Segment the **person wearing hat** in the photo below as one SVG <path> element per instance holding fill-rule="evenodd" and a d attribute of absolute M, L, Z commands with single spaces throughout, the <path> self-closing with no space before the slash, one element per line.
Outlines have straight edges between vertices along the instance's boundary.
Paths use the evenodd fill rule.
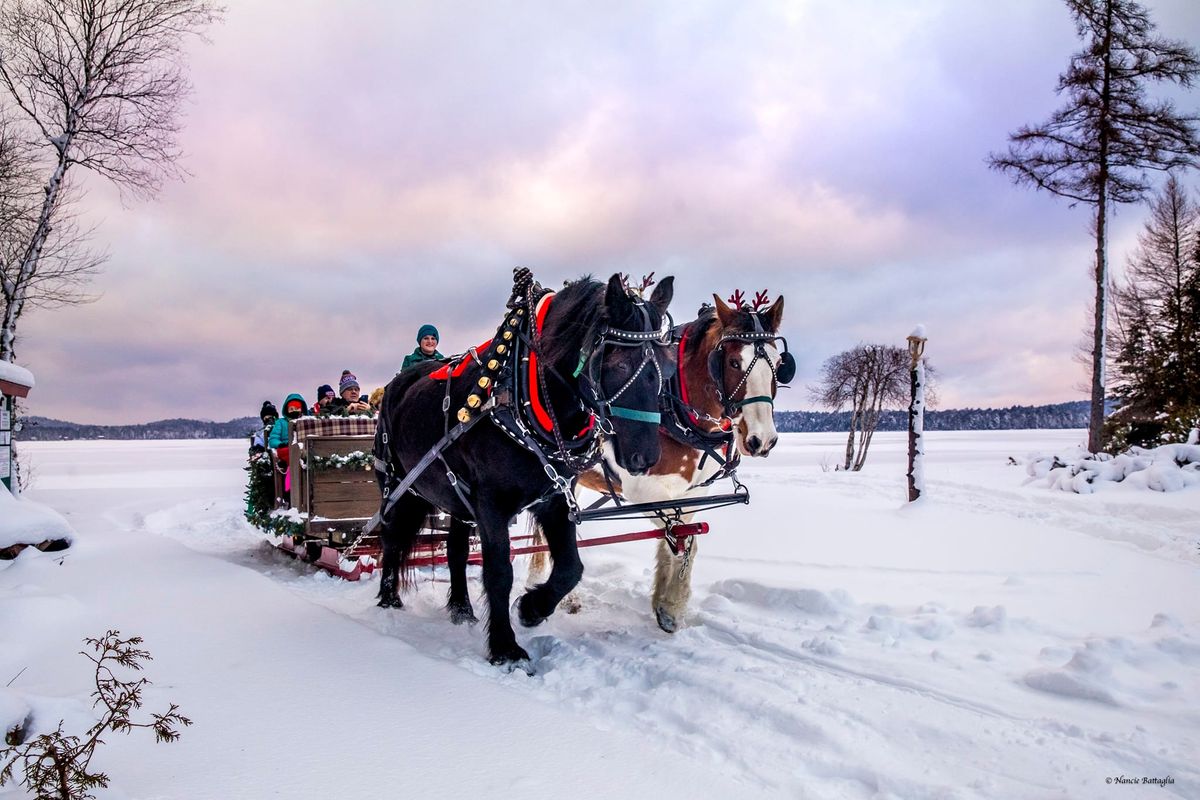
<path fill-rule="evenodd" d="M 252 455 L 265 452 L 267 437 L 279 415 L 275 405 L 269 401 L 264 401 L 260 411 L 260 419 L 263 426 L 252 434 L 250 453 Z"/>
<path fill-rule="evenodd" d="M 322 405 L 321 412 L 331 414 L 341 415 L 370 413 L 370 407 L 361 397 L 361 389 L 355 375 L 348 370 L 344 370 L 339 381 L 339 392 L 340 396 Z"/>
<path fill-rule="evenodd" d="M 418 346 L 413 352 L 404 358 L 401 371 L 421 362 L 431 360 L 442 360 L 446 359 L 437 349 L 440 338 L 437 328 L 431 324 L 424 324 L 419 329 L 416 339 Z"/>
<path fill-rule="evenodd" d="M 313 407 L 312 412 L 313 416 L 318 416 L 327 411 L 329 407 L 337 399 L 337 395 L 332 386 L 328 384 L 324 384 L 319 387 L 317 391 L 317 400 Z"/>
<path fill-rule="evenodd" d="M 291 435 L 289 421 L 294 421 L 304 416 L 306 412 L 307 405 L 301 394 L 291 393 L 285 399 L 283 405 L 283 416 L 276 420 L 271 429 L 267 444 L 269 449 L 273 451 L 279 464 L 285 472 L 284 483 L 285 491 L 290 491 L 290 473 L 287 469 L 289 462 L 289 447 Z"/>

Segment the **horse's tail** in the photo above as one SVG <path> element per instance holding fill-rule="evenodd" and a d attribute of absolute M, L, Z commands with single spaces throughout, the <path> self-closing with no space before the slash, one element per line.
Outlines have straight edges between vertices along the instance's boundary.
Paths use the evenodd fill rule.
<path fill-rule="evenodd" d="M 549 565 L 549 559 L 546 550 L 531 553 L 526 581 L 526 585 L 531 588 L 545 581 Z M 545 545 L 546 541 L 541 525 L 536 516 L 530 513 L 527 531 L 531 536 L 530 544 L 536 546 Z"/>

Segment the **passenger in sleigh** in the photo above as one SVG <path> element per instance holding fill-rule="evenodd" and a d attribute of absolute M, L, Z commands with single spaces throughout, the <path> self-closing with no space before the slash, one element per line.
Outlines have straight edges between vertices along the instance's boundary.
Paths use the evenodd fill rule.
<path fill-rule="evenodd" d="M 320 410 L 321 415 L 345 416 L 370 414 L 371 410 L 368 403 L 361 397 L 361 389 L 356 377 L 348 370 L 344 370 L 339 382 L 340 397 L 335 398 L 327 403 L 322 403 Z"/>
<path fill-rule="evenodd" d="M 267 443 L 270 450 L 275 456 L 277 468 L 284 474 L 284 492 L 290 492 L 289 450 L 290 436 L 290 421 L 295 421 L 306 414 L 307 405 L 303 397 L 296 392 L 288 395 L 283 404 L 283 416 L 276 420 L 269 435 Z"/>
<path fill-rule="evenodd" d="M 378 414 L 381 408 L 382 403 L 386 387 L 378 387 L 370 393 L 368 401 L 372 414 Z"/>
<path fill-rule="evenodd" d="M 430 360 L 444 361 L 446 357 L 437 350 L 440 338 L 437 328 L 431 324 L 424 324 L 419 329 L 416 339 L 418 346 L 413 352 L 404 358 L 401 371 L 419 363 Z"/>
<path fill-rule="evenodd" d="M 337 399 L 337 395 L 332 386 L 328 384 L 324 384 L 317 389 L 317 400 L 310 413 L 314 416 L 319 416 Z"/>
<path fill-rule="evenodd" d="M 289 449 L 290 435 L 289 420 L 296 420 L 303 416 L 307 407 L 304 399 L 299 393 L 293 393 L 288 395 L 283 404 L 284 416 L 275 421 L 271 429 L 267 444 L 270 449 L 274 452 L 278 463 L 286 470 L 289 462 Z M 290 488 L 290 479 L 286 488 Z"/>
<path fill-rule="evenodd" d="M 264 401 L 260 411 L 260 419 L 263 425 L 254 431 L 251 437 L 250 456 L 265 453 L 267 446 L 267 439 L 274 424 L 279 416 L 277 409 L 271 401 Z"/>

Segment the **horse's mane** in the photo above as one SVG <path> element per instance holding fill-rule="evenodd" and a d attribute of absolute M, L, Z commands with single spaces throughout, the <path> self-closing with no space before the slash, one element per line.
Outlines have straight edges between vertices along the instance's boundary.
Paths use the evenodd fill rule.
<path fill-rule="evenodd" d="M 706 303 L 700 307 L 698 318 L 687 325 L 688 346 L 686 351 L 693 354 L 707 338 L 710 331 L 719 324 L 717 313 L 715 307 Z M 738 309 L 736 323 L 727 329 L 727 332 L 740 331 L 754 331 L 754 324 L 751 311 L 743 307 Z"/>
<path fill-rule="evenodd" d="M 574 367 L 580 352 L 591 339 L 596 329 L 604 320 L 603 294 L 606 285 L 586 275 L 577 280 L 568 283 L 554 296 L 552 311 L 559 321 L 552 336 L 546 337 L 543 342 L 543 355 L 551 364 L 563 365 L 570 361 L 569 366 Z"/>

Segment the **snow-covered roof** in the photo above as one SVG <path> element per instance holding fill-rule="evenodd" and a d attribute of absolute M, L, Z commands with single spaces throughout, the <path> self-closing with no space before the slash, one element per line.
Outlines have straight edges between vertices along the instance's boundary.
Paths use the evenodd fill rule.
<path fill-rule="evenodd" d="M 22 367 L 12 363 L 4 361 L 0 361 L 0 380 L 27 388 L 33 388 L 35 384 L 34 376 L 30 371 Z"/>

